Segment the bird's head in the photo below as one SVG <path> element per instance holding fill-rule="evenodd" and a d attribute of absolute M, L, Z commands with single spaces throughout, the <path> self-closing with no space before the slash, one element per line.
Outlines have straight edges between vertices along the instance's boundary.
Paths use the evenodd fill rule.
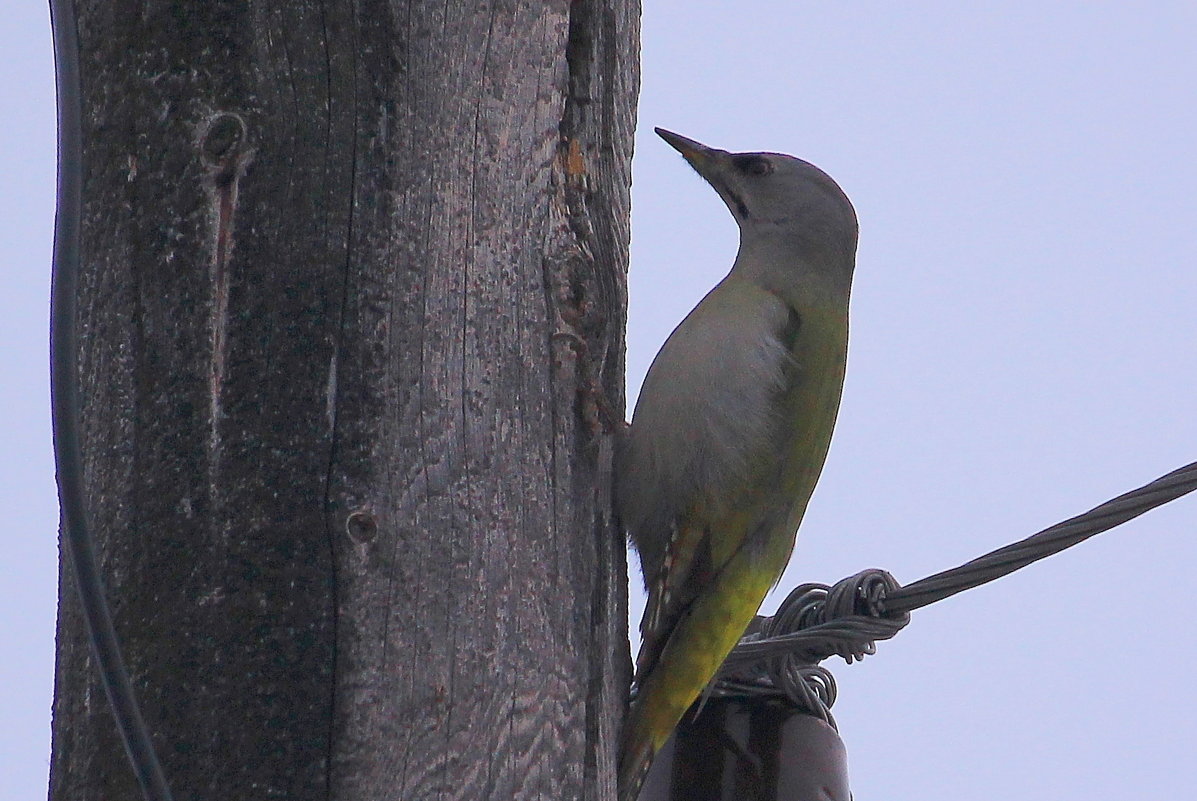
<path fill-rule="evenodd" d="M 752 239 L 776 240 L 815 254 L 852 258 L 855 253 L 858 229 L 856 214 L 850 201 L 838 184 L 819 168 L 803 160 L 785 154 L 762 152 L 734 153 L 712 147 L 657 127 L 655 132 L 683 155 L 690 164 L 719 194 L 740 226 L 742 244 Z"/>

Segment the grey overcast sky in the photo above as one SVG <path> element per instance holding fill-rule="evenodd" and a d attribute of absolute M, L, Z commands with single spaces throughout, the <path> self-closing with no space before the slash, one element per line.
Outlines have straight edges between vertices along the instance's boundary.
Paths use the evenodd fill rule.
<path fill-rule="evenodd" d="M 862 231 L 854 294 L 849 372 L 836 439 L 781 590 L 808 580 L 830 582 L 869 566 L 884 567 L 906 583 L 1033 532 L 1197 458 L 1197 198 L 1197 54 L 1197 3 L 736 2 L 710 3 L 646 0 L 643 22 L 643 84 L 635 172 L 628 385 L 631 398 L 666 334 L 731 265 L 736 227 L 718 199 L 650 129 L 657 124 L 723 148 L 787 151 L 820 165 L 838 180 L 856 204 Z M 894 801 L 1185 798 L 1197 787 L 1197 695 L 1193 688 L 1193 578 L 1197 570 L 1197 499 L 1184 499 L 1026 571 L 917 613 L 908 629 L 860 665 L 831 664 L 842 691 L 835 709 L 848 750 L 855 798 Z M 0 710 L 0 799 L 31 799 L 45 795 L 53 656 L 56 512 L 47 410 L 46 323 L 54 174 L 52 61 L 45 4 L 12 2 L 0 33 L 0 157 L 5 178 L 0 205 L 6 268 L 0 272 L 0 343 L 5 359 L 0 497 L 6 517 L 0 566 Z"/>

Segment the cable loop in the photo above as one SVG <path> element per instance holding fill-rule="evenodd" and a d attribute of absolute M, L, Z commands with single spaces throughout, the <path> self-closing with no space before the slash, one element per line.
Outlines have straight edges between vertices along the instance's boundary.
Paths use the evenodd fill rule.
<path fill-rule="evenodd" d="M 1197 461 L 1084 513 L 955 568 L 934 575 L 903 588 L 886 570 L 868 569 L 831 585 L 805 583 L 793 589 L 771 618 L 759 618 L 727 658 L 707 694 L 722 697 L 783 697 L 798 708 L 835 726 L 829 710 L 836 698 L 835 679 L 818 663 L 831 656 L 839 656 L 850 664 L 876 652 L 876 642 L 892 638 L 908 624 L 913 610 L 996 579 L 1063 550 L 1197 489 Z"/>

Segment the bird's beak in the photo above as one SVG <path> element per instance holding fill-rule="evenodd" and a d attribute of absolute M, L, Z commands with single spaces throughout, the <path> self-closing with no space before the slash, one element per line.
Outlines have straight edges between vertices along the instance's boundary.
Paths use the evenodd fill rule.
<path fill-rule="evenodd" d="M 655 131 L 663 140 L 679 152 L 701 176 L 710 180 L 715 165 L 720 161 L 719 156 L 726 155 L 726 151 L 709 147 L 698 142 L 667 130 L 657 127 Z"/>

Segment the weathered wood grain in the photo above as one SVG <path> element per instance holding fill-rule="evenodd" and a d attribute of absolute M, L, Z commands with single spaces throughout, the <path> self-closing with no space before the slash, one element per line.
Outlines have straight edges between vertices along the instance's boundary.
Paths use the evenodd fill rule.
<path fill-rule="evenodd" d="M 119 633 L 169 780 L 179 799 L 613 799 L 615 742 L 628 679 L 623 545 L 609 515 L 609 441 L 600 431 L 595 394 L 621 409 L 631 146 L 637 84 L 638 6 L 619 0 L 406 3 L 114 2 L 81 2 L 86 152 L 81 374 L 89 499 Z M 97 683 L 67 569 L 62 577 L 51 799 L 135 799 L 137 793 Z"/>

